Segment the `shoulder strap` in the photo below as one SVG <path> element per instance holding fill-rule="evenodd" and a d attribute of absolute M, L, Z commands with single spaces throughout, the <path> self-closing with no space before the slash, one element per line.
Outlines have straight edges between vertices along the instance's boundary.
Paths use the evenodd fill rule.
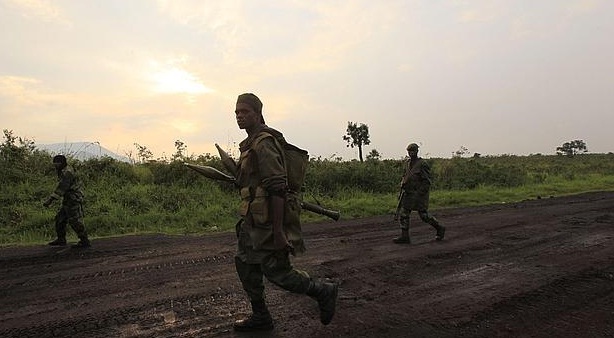
<path fill-rule="evenodd" d="M 275 144 L 279 150 L 285 163 L 285 156 L 284 149 L 282 145 L 275 135 L 271 134 L 266 131 L 263 131 L 259 133 L 259 134 L 254 140 L 251 145 L 252 149 L 254 147 L 260 142 L 265 139 L 269 137 L 273 138 Z"/>
<path fill-rule="evenodd" d="M 284 170 L 287 172 L 286 155 L 284 149 L 281 145 L 279 141 L 275 136 L 270 133 L 266 131 L 261 131 L 254 140 L 251 145 L 251 148 L 255 147 L 258 143 L 267 138 L 270 137 L 273 139 L 276 146 L 280 152 L 284 166 Z M 257 156 L 257 153 L 255 153 L 255 156 Z"/>
<path fill-rule="evenodd" d="M 251 145 L 252 148 L 261 141 L 268 137 L 272 137 L 274 136 L 270 134 L 265 131 L 261 131 L 254 140 Z"/>

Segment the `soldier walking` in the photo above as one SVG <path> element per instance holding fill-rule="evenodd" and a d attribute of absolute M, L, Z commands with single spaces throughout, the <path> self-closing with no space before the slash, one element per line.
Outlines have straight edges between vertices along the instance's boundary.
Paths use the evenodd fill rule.
<path fill-rule="evenodd" d="M 300 225 L 300 207 L 298 200 L 288 188 L 285 157 L 279 141 L 286 142 L 280 132 L 266 126 L 262 113 L 262 103 L 256 95 L 249 93 L 238 95 L 235 113 L 238 126 L 247 132 L 247 138 L 240 143 L 241 156 L 238 162 L 236 183 L 240 190 L 242 201 L 240 213 L 242 217 L 241 222 L 237 224 L 238 248 L 235 258 L 236 271 L 251 303 L 252 313 L 249 317 L 234 324 L 234 330 L 242 331 L 273 330 L 274 324 L 266 304 L 263 279 L 265 277 L 274 284 L 292 293 L 304 294 L 316 300 L 319 307 L 321 324 L 329 324 L 335 312 L 338 289 L 337 283 L 315 281 L 305 272 L 296 269 L 292 266 L 289 255 L 299 254 L 305 251 Z"/>
<path fill-rule="evenodd" d="M 84 224 L 83 219 L 84 214 L 82 205 L 84 197 L 82 183 L 72 168 L 68 167 L 65 155 L 56 155 L 53 159 L 53 164 L 56 170 L 59 182 L 56 189 L 46 200 L 43 205 L 48 208 L 55 200 L 62 199 L 62 205 L 55 217 L 55 227 L 57 238 L 48 244 L 52 246 L 64 246 L 67 244 L 66 239 L 66 228 L 68 223 L 75 232 L 80 240 L 77 244 L 72 245 L 73 248 L 87 248 L 91 246 Z"/>
<path fill-rule="evenodd" d="M 446 228 L 439 224 L 438 220 L 428 213 L 429 195 L 430 188 L 432 181 L 429 164 L 418 156 L 419 146 L 415 143 L 411 143 L 406 148 L 409 158 L 407 159 L 403 176 L 401 180 L 401 188 L 403 192 L 401 203 L 402 208 L 399 220 L 400 221 L 401 235 L 393 240 L 394 243 L 403 244 L 407 244 L 411 243 L 409 232 L 410 216 L 412 210 L 417 211 L 419 216 L 422 221 L 429 224 L 435 228 L 436 232 L 436 240 L 443 240 Z"/>

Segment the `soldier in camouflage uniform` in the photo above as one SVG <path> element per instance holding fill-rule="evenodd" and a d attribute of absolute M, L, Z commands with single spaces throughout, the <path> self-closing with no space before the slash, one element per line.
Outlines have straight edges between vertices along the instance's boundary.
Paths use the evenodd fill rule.
<path fill-rule="evenodd" d="M 79 242 L 71 247 L 78 248 L 86 248 L 91 246 L 84 226 L 83 219 L 84 214 L 82 205 L 84 197 L 81 181 L 72 169 L 68 167 L 66 157 L 62 155 L 56 155 L 53 159 L 53 163 L 59 180 L 59 184 L 55 190 L 47 199 L 43 204 L 45 207 L 49 207 L 55 200 L 62 199 L 62 205 L 55 218 L 55 227 L 57 239 L 48 244 L 52 246 L 66 246 L 66 227 L 68 223 L 78 236 Z"/>
<path fill-rule="evenodd" d="M 394 239 L 394 243 L 410 243 L 409 229 L 410 219 L 410 214 L 412 210 L 417 211 L 419 216 L 422 221 L 431 225 L 436 229 L 436 240 L 443 240 L 445 233 L 445 227 L 440 225 L 437 219 L 428 213 L 429 193 L 432 179 L 429 165 L 422 158 L 418 157 L 418 152 L 419 146 L 415 143 L 410 143 L 406 149 L 409 157 L 406 163 L 404 174 L 401 180 L 401 188 L 404 192 L 401 200 L 402 209 L 400 217 L 401 236 Z"/>
<path fill-rule="evenodd" d="M 242 331 L 273 330 L 273 321 L 266 305 L 263 278 L 292 293 L 305 294 L 317 301 L 320 312 L 320 321 L 325 325 L 329 324 L 335 312 L 338 287 L 336 283 L 322 282 L 314 280 L 305 272 L 293 268 L 289 256 L 299 254 L 305 250 L 299 222 L 288 222 L 288 203 L 299 203 L 288 189 L 283 150 L 274 135 L 281 136 L 279 132 L 266 126 L 262 114 L 262 103 L 256 95 L 249 93 L 238 95 L 235 113 L 238 126 L 247 132 L 247 138 L 240 143 L 241 156 L 238 162 L 237 185 L 240 189 L 242 201 L 240 211 L 242 218 L 237 225 L 238 249 L 235 259 L 236 271 L 251 303 L 252 313 L 249 317 L 234 324 L 234 330 Z M 293 206 L 301 210 L 299 204 Z"/>

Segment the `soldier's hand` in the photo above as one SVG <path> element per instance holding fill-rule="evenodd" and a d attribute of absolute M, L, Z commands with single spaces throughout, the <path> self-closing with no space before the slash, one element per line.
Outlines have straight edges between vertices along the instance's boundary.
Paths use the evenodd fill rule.
<path fill-rule="evenodd" d="M 292 248 L 290 244 L 287 239 L 286 235 L 283 231 L 281 232 L 274 232 L 273 236 L 274 238 L 274 245 L 276 250 L 281 250 L 290 249 Z"/>

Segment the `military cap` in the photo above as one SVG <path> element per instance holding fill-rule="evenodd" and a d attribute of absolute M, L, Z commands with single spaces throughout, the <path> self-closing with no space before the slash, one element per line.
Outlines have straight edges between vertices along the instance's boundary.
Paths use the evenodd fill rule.
<path fill-rule="evenodd" d="M 67 160 L 65 156 L 60 154 L 59 155 L 55 155 L 53 158 L 52 163 L 57 163 L 66 164 L 67 162 Z"/>
<path fill-rule="evenodd" d="M 241 103 L 249 105 L 256 112 L 262 114 L 262 109 L 263 105 L 261 101 L 257 96 L 252 93 L 245 93 L 240 95 L 239 95 L 237 99 L 237 103 Z"/>
<path fill-rule="evenodd" d="M 407 146 L 407 150 L 416 150 L 416 152 L 419 148 L 418 144 L 414 143 L 412 143 Z"/>

